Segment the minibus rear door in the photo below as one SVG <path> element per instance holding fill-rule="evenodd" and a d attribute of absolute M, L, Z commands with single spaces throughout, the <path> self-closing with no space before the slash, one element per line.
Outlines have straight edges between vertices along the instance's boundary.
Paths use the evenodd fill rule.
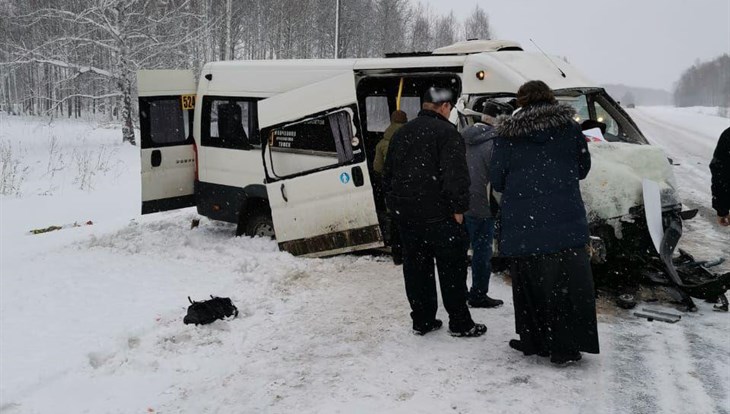
<path fill-rule="evenodd" d="M 184 70 L 142 70 L 137 72 L 139 105 L 141 166 L 142 214 L 176 209 L 195 205 L 194 185 L 196 166 L 195 146 L 193 136 L 193 116 L 195 104 L 196 82 L 192 71 Z"/>
<path fill-rule="evenodd" d="M 299 255 L 317 257 L 377 247 L 383 245 L 365 153 L 357 103 L 354 75 L 352 71 L 344 71 L 332 78 L 259 101 L 258 107 L 261 132 L 267 191 L 277 240 L 281 249 Z"/>

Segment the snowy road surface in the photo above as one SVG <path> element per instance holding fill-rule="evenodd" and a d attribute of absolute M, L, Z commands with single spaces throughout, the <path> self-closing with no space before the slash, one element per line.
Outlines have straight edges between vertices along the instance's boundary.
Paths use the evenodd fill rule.
<path fill-rule="evenodd" d="M 0 145 L 12 143 L 28 178 L 19 184 L 20 194 L 0 199 L 0 413 L 292 413 L 424 412 L 429 413 L 730 413 L 730 315 L 712 312 L 710 305 L 699 301 L 700 310 L 675 324 L 648 322 L 600 301 L 599 326 L 602 354 L 585 356 L 577 365 L 557 369 L 540 357 L 523 357 L 506 346 L 514 334 L 510 286 L 497 275 L 492 279 L 491 294 L 506 301 L 504 308 L 473 311 L 474 319 L 487 324 L 490 331 L 481 338 L 456 339 L 441 330 L 423 337 L 412 336 L 401 271 L 384 258 L 351 255 L 327 259 L 299 259 L 278 251 L 273 241 L 233 237 L 233 226 L 203 220 L 200 227 L 190 230 L 193 209 L 139 217 L 139 157 L 136 149 L 116 144 L 119 130 L 94 129 L 74 122 L 45 123 L 0 117 Z M 679 179 L 680 191 L 697 206 L 707 205 L 708 177 L 702 168 L 713 139 L 707 124 L 728 121 L 672 109 L 637 109 L 631 113 L 652 141 L 664 146 L 690 175 Z M 196 327 L 182 325 L 188 295 L 201 299 L 211 294 L 231 297 L 241 312 L 237 319 Z M 727 247 L 730 237 L 712 224 L 710 213 L 705 211 L 693 229 L 709 233 L 711 246 Z M 94 225 L 30 236 L 29 229 L 93 219 Z M 81 166 L 106 160 L 91 178 Z M 60 150 L 52 151 L 50 136 L 56 135 Z M 89 179 L 91 188 L 78 189 Z M 710 246 L 704 254 L 717 254 Z"/>

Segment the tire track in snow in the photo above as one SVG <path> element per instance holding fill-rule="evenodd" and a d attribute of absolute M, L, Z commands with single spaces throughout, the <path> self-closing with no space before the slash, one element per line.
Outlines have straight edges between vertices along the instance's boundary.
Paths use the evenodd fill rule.
<path fill-rule="evenodd" d="M 609 402 L 610 406 L 603 409 L 602 413 L 614 413 L 618 412 L 635 413 L 655 413 L 659 411 L 654 372 L 648 364 L 644 356 L 649 352 L 648 335 L 638 335 L 634 326 L 636 321 L 619 318 L 609 325 L 610 335 L 604 335 L 601 339 L 604 345 L 603 349 L 609 372 Z"/>
<path fill-rule="evenodd" d="M 696 320 L 685 331 L 685 340 L 688 345 L 694 367 L 694 374 L 702 383 L 705 389 L 714 402 L 714 411 L 719 414 L 730 414 L 730 357 L 723 347 L 728 338 L 714 337 L 710 334 L 720 331 L 727 331 L 728 322 L 718 324 L 711 322 Z M 718 314 L 711 311 L 697 316 L 701 318 L 724 318 L 728 315 Z"/>
<path fill-rule="evenodd" d="M 727 413 L 722 407 L 728 395 L 723 388 L 723 379 L 712 363 L 707 361 L 707 355 L 720 357 L 724 352 L 692 332 L 692 328 L 698 321 L 687 318 L 674 325 L 629 318 L 621 318 L 610 325 L 610 336 L 603 334 L 604 352 L 610 377 L 609 401 L 598 411 L 602 413 L 673 413 L 677 414 L 707 412 Z"/>
<path fill-rule="evenodd" d="M 714 406 L 714 402 L 698 377 L 702 374 L 695 372 L 695 362 L 691 354 L 685 333 L 688 324 L 695 322 L 686 318 L 674 325 L 666 325 L 659 322 L 648 323 L 655 332 L 652 339 L 651 351 L 646 354 L 649 365 L 653 367 L 656 374 L 660 405 L 662 413 L 675 413 L 679 414 L 695 412 L 712 412 L 706 408 Z"/>

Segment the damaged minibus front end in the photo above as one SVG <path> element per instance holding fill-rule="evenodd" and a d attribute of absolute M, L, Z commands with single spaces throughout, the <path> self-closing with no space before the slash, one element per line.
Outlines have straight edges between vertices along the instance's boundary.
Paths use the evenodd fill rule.
<path fill-rule="evenodd" d="M 730 287 L 730 273 L 716 274 L 710 270 L 712 263 L 696 261 L 691 254 L 677 247 L 682 234 L 683 221 L 691 219 L 697 214 L 696 210 L 684 211 L 677 189 L 672 162 L 660 148 L 649 143 L 629 115 L 601 88 L 573 88 L 554 91 L 558 100 L 576 108 L 575 120 L 585 128 L 586 120 L 605 128 L 601 140 L 589 140 L 592 165 L 590 173 L 581 183 L 581 191 L 588 217 L 591 236 L 590 249 L 596 284 L 617 293 L 633 292 L 642 284 L 662 285 L 675 300 L 680 302 L 689 310 L 697 310 L 692 297 L 718 303 L 715 309 L 727 311 L 728 305 L 725 293 Z M 485 99 L 500 102 L 507 102 L 514 97 L 509 94 L 491 94 L 470 97 L 468 107 L 479 107 Z M 475 113 L 466 109 L 462 121 Z"/>
<path fill-rule="evenodd" d="M 672 166 L 662 150 L 656 146 L 605 142 L 588 143 L 592 159 L 592 170 L 580 185 L 590 224 L 592 258 L 598 283 L 621 288 L 647 282 L 667 287 L 668 292 L 690 310 L 696 310 L 692 297 L 713 302 L 721 301 L 716 309 L 727 311 L 728 303 L 724 294 L 730 287 L 730 272 L 720 275 L 710 272 L 708 263 L 696 262 L 691 254 L 681 249 L 675 254 L 682 233 L 683 221 L 691 219 L 697 214 L 696 210 L 683 211 L 677 192 Z"/>

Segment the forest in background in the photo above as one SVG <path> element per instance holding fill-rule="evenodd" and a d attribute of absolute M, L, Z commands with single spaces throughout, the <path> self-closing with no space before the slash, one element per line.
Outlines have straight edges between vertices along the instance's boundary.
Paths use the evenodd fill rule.
<path fill-rule="evenodd" d="M 339 43 L 335 48 L 336 0 L 0 0 L 0 110 L 13 114 L 59 117 L 92 117 L 122 122 L 124 141 L 133 142 L 136 113 L 136 71 L 142 69 L 192 69 L 198 72 L 206 62 L 233 59 L 269 59 L 334 58 L 367 57 L 381 57 L 390 52 L 428 51 L 469 38 L 490 38 L 492 34 L 487 12 L 478 5 L 464 21 L 458 21 L 453 12 L 442 16 L 415 0 L 340 0 Z M 730 57 L 726 54 L 708 62 L 697 62 L 683 73 L 672 93 L 676 106 L 711 106 L 730 107 Z M 634 88 L 614 96 L 626 103 L 644 104 Z"/>
<path fill-rule="evenodd" d="M 488 14 L 477 6 L 466 20 L 460 22 L 453 14 L 441 15 L 413 0 L 339 0 L 339 45 L 335 48 L 336 0 L 43 0 L 0 0 L 0 109 L 12 114 L 78 117 L 98 116 L 121 121 L 124 141 L 134 142 L 135 102 L 135 71 L 142 69 L 192 69 L 198 72 L 206 62 L 233 59 L 269 59 L 334 58 L 336 49 L 339 58 L 380 57 L 389 52 L 427 51 L 469 38 L 491 38 Z"/>
<path fill-rule="evenodd" d="M 715 106 L 725 108 L 730 108 L 730 55 L 726 54 L 707 62 L 697 62 L 683 73 L 676 85 L 673 96 L 675 105 L 679 107 L 698 106 Z"/>

